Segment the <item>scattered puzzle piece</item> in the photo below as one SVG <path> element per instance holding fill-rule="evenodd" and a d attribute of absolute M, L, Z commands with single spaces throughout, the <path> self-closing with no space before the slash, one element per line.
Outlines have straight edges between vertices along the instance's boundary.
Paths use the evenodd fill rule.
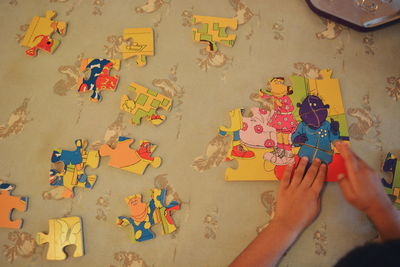
<path fill-rule="evenodd" d="M 383 171 L 389 173 L 391 177 L 390 181 L 388 181 L 383 178 L 382 177 L 382 182 L 384 186 L 386 192 L 389 196 L 397 208 L 400 209 L 400 167 L 399 161 L 396 157 L 396 156 L 389 152 L 386 157 L 384 163 L 383 167 Z"/>
<path fill-rule="evenodd" d="M 134 141 L 134 139 L 120 136 L 116 146 L 113 150 L 109 145 L 105 144 L 102 145 L 99 150 L 100 156 L 110 156 L 109 165 L 110 166 L 114 167 L 140 175 L 144 175 L 143 174 L 148 165 L 150 165 L 155 168 L 158 168 L 161 164 L 161 157 L 152 157 L 151 154 L 155 150 L 157 146 L 148 141 L 144 140 L 141 141 L 139 149 L 135 150 L 129 147 Z"/>
<path fill-rule="evenodd" d="M 152 28 L 128 28 L 123 30 L 123 39 L 128 42 L 123 43 L 119 48 L 122 55 L 123 59 L 127 59 L 131 57 L 136 56 L 136 62 L 138 66 L 142 67 L 146 65 L 147 61 L 146 56 L 154 56 L 154 34 Z"/>
<path fill-rule="evenodd" d="M 151 189 L 151 200 L 147 203 L 142 202 L 142 194 L 137 194 L 124 198 L 130 210 L 131 214 L 129 217 L 123 216 L 119 216 L 117 219 L 116 225 L 124 227 L 129 225 L 130 235 L 131 242 L 140 242 L 152 239 L 156 236 L 150 229 L 153 225 L 161 223 L 164 234 L 168 234 L 173 232 L 177 229 L 172 218 L 172 211 L 180 209 L 180 204 L 176 201 L 172 201 L 167 205 L 165 201 L 166 195 L 166 189 Z"/>
<path fill-rule="evenodd" d="M 66 260 L 66 255 L 64 249 L 66 246 L 73 245 L 75 246 L 73 257 L 79 257 L 84 255 L 84 246 L 83 239 L 82 222 L 80 217 L 63 217 L 65 218 L 51 219 L 49 221 L 49 230 L 47 235 L 41 232 L 37 233 L 36 238 L 36 242 L 40 245 L 48 242 L 47 260 Z"/>
<path fill-rule="evenodd" d="M 165 115 L 157 115 L 157 109 L 160 108 L 164 109 L 165 111 L 169 111 L 172 105 L 172 99 L 158 93 L 142 86 L 136 83 L 131 83 L 130 86 L 136 94 L 136 98 L 131 101 L 127 95 L 123 95 L 121 98 L 120 108 L 125 111 L 130 113 L 133 115 L 131 121 L 133 125 L 138 125 L 141 123 L 141 119 L 145 118 L 149 121 L 154 125 L 158 125 L 162 123 L 166 119 Z"/>
<path fill-rule="evenodd" d="M 119 80 L 119 76 L 110 76 L 110 72 L 112 68 L 119 70 L 120 68 L 120 60 L 117 59 L 113 60 L 94 58 L 86 58 L 81 61 L 80 71 L 90 70 L 90 75 L 88 79 L 82 78 L 79 79 L 78 84 L 79 87 L 78 92 L 83 92 L 92 91 L 92 94 L 90 100 L 94 102 L 98 102 L 101 101 L 102 97 L 99 92 L 103 90 L 108 90 L 115 91 Z"/>
<path fill-rule="evenodd" d="M 22 212 L 27 210 L 28 204 L 28 197 L 19 197 L 10 195 L 15 188 L 15 185 L 10 184 L 6 183 L 0 183 L 0 228 L 7 228 L 18 229 L 22 228 L 23 224 L 23 219 L 11 220 L 11 214 L 14 208 L 15 209 Z"/>
<path fill-rule="evenodd" d="M 199 16 L 195 15 L 193 18 L 193 25 L 200 23 L 202 23 L 202 27 L 198 29 L 199 28 L 192 28 L 193 37 L 193 41 L 200 42 L 204 42 L 208 44 L 207 51 L 212 52 L 217 51 L 217 43 L 223 44 L 226 46 L 231 47 L 235 44 L 236 34 L 227 34 L 226 30 L 227 26 L 233 30 L 237 30 L 238 22 L 236 18 L 223 18 L 217 17 Z"/>
<path fill-rule="evenodd" d="M 36 56 L 39 49 L 47 52 L 52 53 L 56 50 L 60 43 L 60 41 L 56 39 L 52 39 L 51 37 L 54 32 L 56 32 L 63 36 L 65 35 L 67 27 L 67 23 L 65 22 L 55 21 L 51 20 L 56 16 L 56 12 L 49 9 L 46 13 L 45 17 L 41 17 L 37 16 L 33 17 L 28 29 L 26 32 L 24 37 L 21 42 L 21 45 L 30 48 L 24 52 L 30 56 Z"/>
<path fill-rule="evenodd" d="M 52 154 L 51 159 L 51 163 L 63 163 L 63 170 L 51 169 L 50 172 L 50 185 L 55 186 L 63 186 L 65 190 L 63 194 L 64 198 L 72 198 L 74 194 L 73 189 L 75 187 L 92 189 L 97 179 L 96 175 L 85 175 L 85 167 L 89 166 L 92 168 L 97 168 L 99 163 L 99 155 L 98 151 L 91 151 L 87 152 L 85 149 L 87 145 L 87 140 L 82 139 L 75 140 L 76 150 L 72 151 L 59 149 L 55 149 Z"/>

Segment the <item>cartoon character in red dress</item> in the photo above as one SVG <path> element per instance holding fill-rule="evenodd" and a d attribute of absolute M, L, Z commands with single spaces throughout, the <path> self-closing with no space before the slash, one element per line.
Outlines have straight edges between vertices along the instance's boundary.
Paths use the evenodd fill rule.
<path fill-rule="evenodd" d="M 274 77 L 269 82 L 270 89 L 261 89 L 260 92 L 262 98 L 274 98 L 274 113 L 268 125 L 276 129 L 277 139 L 277 146 L 275 147 L 273 152 L 269 152 L 264 155 L 264 159 L 272 162 L 277 165 L 284 165 L 294 163 L 290 135 L 295 131 L 298 124 L 292 113 L 294 109 L 289 95 L 294 92 L 290 86 L 285 85 L 285 79 L 282 77 Z"/>

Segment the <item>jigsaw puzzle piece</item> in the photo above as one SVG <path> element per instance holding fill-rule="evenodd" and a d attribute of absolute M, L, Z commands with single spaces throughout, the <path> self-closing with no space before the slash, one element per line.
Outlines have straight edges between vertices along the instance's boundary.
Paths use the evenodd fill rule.
<path fill-rule="evenodd" d="M 30 56 L 36 56 L 38 50 L 43 50 L 47 52 L 52 53 L 56 50 L 60 43 L 60 40 L 52 39 L 51 36 L 54 32 L 56 32 L 63 36 L 65 35 L 67 28 L 67 23 L 65 22 L 53 21 L 52 19 L 56 16 L 56 12 L 52 10 L 47 10 L 45 17 L 34 16 L 21 42 L 21 45 L 29 48 L 25 53 Z"/>
<path fill-rule="evenodd" d="M 73 257 L 79 257 L 84 255 L 83 233 L 82 228 L 82 222 L 80 217 L 63 217 L 65 218 L 51 219 L 49 221 L 49 230 L 47 235 L 41 232 L 37 233 L 36 238 L 37 244 L 41 245 L 48 242 L 47 260 L 66 260 L 66 255 L 64 249 L 66 246 L 73 245 L 75 246 Z"/>
<path fill-rule="evenodd" d="M 161 164 L 161 158 L 157 157 L 153 157 L 151 155 L 157 146 L 148 141 L 144 140 L 140 141 L 140 147 L 136 150 L 130 148 L 130 144 L 134 142 L 133 138 L 123 137 L 119 137 L 117 145 L 115 149 L 113 149 L 108 145 L 105 144 L 100 147 L 100 156 L 110 156 L 109 165 L 127 171 L 140 175 L 142 175 L 149 164 L 155 168 L 158 168 Z"/>
<path fill-rule="evenodd" d="M 137 194 L 124 198 L 131 212 L 131 216 L 118 216 L 116 223 L 117 225 L 123 227 L 129 226 L 130 236 L 131 242 L 141 242 L 152 239 L 156 236 L 150 229 L 153 225 L 161 223 L 165 235 L 173 232 L 177 229 L 172 218 L 172 211 L 180 209 L 180 205 L 177 201 L 173 201 L 167 205 L 165 202 L 166 193 L 166 189 L 151 189 L 151 199 L 148 204 L 142 202 L 142 194 Z"/>
<path fill-rule="evenodd" d="M 66 189 L 63 195 L 66 198 L 70 198 L 74 196 L 73 189 L 75 187 L 90 189 L 94 187 L 97 179 L 97 175 L 85 175 L 85 167 L 89 166 L 97 169 L 100 159 L 98 151 L 86 151 L 87 141 L 83 139 L 79 139 L 75 140 L 76 150 L 72 151 L 59 149 L 54 150 L 51 157 L 51 162 L 56 163 L 61 162 L 63 165 L 63 172 L 56 169 L 50 169 L 50 177 L 49 181 L 51 186 L 62 186 Z"/>
<path fill-rule="evenodd" d="M 131 83 L 129 88 L 137 94 L 134 100 L 130 100 L 128 96 L 124 94 L 121 98 L 121 102 L 120 107 L 123 110 L 132 114 L 132 118 L 131 121 L 133 125 L 138 125 L 141 123 L 141 119 L 145 118 L 149 121 L 154 125 L 158 125 L 165 121 L 166 117 L 165 115 L 158 115 L 156 110 L 160 108 L 169 111 L 172 105 L 172 99 L 158 93 L 142 86 L 136 83 Z"/>
<path fill-rule="evenodd" d="M 400 208 L 400 172 L 399 161 L 396 156 L 389 152 L 386 156 L 383 166 L 383 171 L 390 174 L 390 176 L 389 181 L 385 180 L 385 178 L 382 178 L 382 182 L 384 186 L 384 188 L 386 192 L 389 196 L 394 204 L 399 210 Z"/>
<path fill-rule="evenodd" d="M 131 217 L 121 216 L 117 217 L 117 225 L 123 227 L 129 226 L 131 242 L 141 242 L 152 239 L 155 237 L 154 233 L 150 230 L 151 226 L 155 224 L 153 215 L 156 210 L 153 199 L 149 203 L 149 204 L 142 202 L 142 194 L 136 194 L 125 198 L 125 201 L 129 208 L 131 213 Z"/>
<path fill-rule="evenodd" d="M 6 183 L 0 183 L 0 228 L 5 228 L 18 229 L 22 228 L 23 224 L 23 219 L 11 220 L 11 214 L 14 209 L 23 212 L 27 210 L 28 204 L 28 197 L 19 197 L 10 195 L 15 188 L 15 185 L 10 184 Z"/>
<path fill-rule="evenodd" d="M 99 151 L 101 156 L 110 156 L 109 165 L 113 167 L 120 168 L 126 167 L 134 164 L 140 161 L 141 159 L 138 153 L 133 149 L 129 147 L 134 141 L 134 139 L 126 137 L 118 137 L 118 142 L 114 150 L 109 145 L 105 144 L 101 146 Z"/>
<path fill-rule="evenodd" d="M 328 116 L 333 116 L 341 114 L 345 114 L 341 93 L 340 85 L 339 84 L 339 80 L 331 78 L 332 70 L 328 69 L 324 69 L 320 71 L 320 75 L 323 79 L 309 79 L 309 94 L 317 96 L 324 100 L 324 102 L 330 106 L 328 112 Z"/>
<path fill-rule="evenodd" d="M 152 189 L 152 199 L 154 200 L 155 206 L 159 209 L 158 213 L 155 214 L 159 217 L 154 219 L 155 223 L 159 223 L 159 221 L 162 225 L 164 235 L 165 234 L 169 234 L 175 231 L 176 231 L 177 228 L 173 220 L 172 215 L 172 211 L 179 210 L 180 210 L 180 204 L 176 201 L 172 201 L 167 205 L 165 201 L 166 197 L 166 189 Z"/>
<path fill-rule="evenodd" d="M 240 132 L 243 128 L 243 119 L 242 114 L 244 113 L 244 109 L 239 108 L 230 111 L 229 114 L 231 125 L 230 127 L 221 126 L 219 129 L 219 134 L 222 136 L 231 136 L 232 140 L 227 155 L 226 160 L 231 160 L 235 158 L 250 159 L 254 158 L 255 156 L 254 152 L 249 150 L 246 146 L 241 143 L 240 136 Z"/>
<path fill-rule="evenodd" d="M 201 23 L 203 25 L 199 28 L 192 28 L 193 40 L 197 42 L 204 42 L 208 44 L 207 51 L 212 52 L 217 51 L 217 43 L 221 43 L 231 48 L 234 44 L 236 39 L 236 34 L 227 34 L 226 30 L 227 26 L 233 30 L 237 30 L 238 23 L 236 18 L 223 18 L 217 17 L 199 16 L 195 15 L 192 19 L 193 19 L 193 25 Z"/>
<path fill-rule="evenodd" d="M 86 58 L 81 61 L 81 65 L 80 70 L 83 71 L 90 70 L 90 75 L 88 79 L 82 78 L 79 79 L 78 84 L 79 87 L 78 92 L 84 92 L 91 91 L 92 93 L 90 100 L 93 102 L 98 102 L 102 100 L 102 97 L 100 93 L 102 90 L 106 90 L 115 91 L 119 81 L 119 75 L 110 76 L 110 72 L 112 68 L 119 70 L 120 68 L 120 60 L 116 59 L 112 60 L 97 58 Z"/>
<path fill-rule="evenodd" d="M 146 56 L 154 56 L 154 33 L 152 28 L 128 28 L 123 30 L 123 39 L 126 41 L 118 48 L 122 54 L 123 59 L 128 59 L 128 58 L 136 56 L 136 64 L 141 67 L 146 66 L 147 62 Z"/>

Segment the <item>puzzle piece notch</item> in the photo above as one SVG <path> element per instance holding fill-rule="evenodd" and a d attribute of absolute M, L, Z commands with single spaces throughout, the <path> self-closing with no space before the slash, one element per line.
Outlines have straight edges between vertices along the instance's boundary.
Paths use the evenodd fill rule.
<path fill-rule="evenodd" d="M 166 115 L 157 115 L 157 109 L 161 108 L 168 112 L 171 108 L 172 104 L 172 99 L 138 84 L 133 82 L 130 85 L 129 89 L 134 91 L 136 94 L 136 96 L 132 101 L 126 94 L 121 97 L 120 109 L 132 114 L 131 124 L 138 125 L 141 123 L 141 119 L 144 118 L 149 121 L 154 125 L 159 125 L 166 120 Z"/>
<path fill-rule="evenodd" d="M 56 32 L 63 36 L 66 34 L 67 26 L 67 22 L 55 21 L 51 20 L 56 16 L 56 12 L 52 10 L 47 10 L 45 17 L 34 16 L 26 32 L 24 37 L 21 41 L 21 45 L 30 48 L 24 52 L 30 56 L 36 56 L 38 50 L 42 50 L 52 54 L 56 50 L 60 43 L 60 41 L 56 39 L 52 39 L 51 36 L 54 32 Z"/>
<path fill-rule="evenodd" d="M 83 92 L 91 91 L 92 93 L 90 100 L 93 102 L 98 102 L 102 100 L 102 95 L 101 97 L 100 91 L 106 90 L 115 91 L 117 87 L 119 80 L 119 75 L 110 76 L 110 72 L 113 68 L 119 71 L 120 67 L 120 59 L 115 59 L 89 58 L 84 58 L 81 62 L 80 71 L 84 72 L 88 70 L 90 71 L 90 75 L 88 79 L 83 77 L 79 78 L 78 83 L 78 92 L 82 93 Z"/>
<path fill-rule="evenodd" d="M 100 158 L 98 151 L 86 151 L 87 141 L 83 139 L 75 139 L 76 150 L 70 151 L 69 150 L 55 149 L 52 154 L 51 161 L 53 163 L 61 162 L 63 165 L 63 170 L 51 169 L 50 172 L 50 186 L 62 186 L 66 189 L 63 194 L 63 198 L 72 198 L 74 195 L 73 188 L 77 187 L 89 189 L 93 188 L 97 179 L 97 175 L 86 175 L 85 170 L 86 166 L 93 168 L 98 168 Z"/>
<path fill-rule="evenodd" d="M 48 221 L 49 225 L 49 230 L 47 235 L 41 232 L 37 233 L 36 238 L 37 244 L 41 245 L 48 242 L 47 260 L 66 260 L 66 255 L 64 251 L 64 247 L 71 245 L 75 245 L 75 249 L 73 257 L 79 257 L 84 255 L 83 231 L 82 230 L 82 221 L 80 217 L 65 217 L 63 218 L 51 219 Z"/>
<path fill-rule="evenodd" d="M 123 30 L 123 38 L 125 41 L 119 48 L 122 55 L 123 59 L 127 59 L 136 56 L 136 64 L 141 67 L 145 66 L 147 63 L 147 56 L 154 56 L 154 32 L 152 28 L 128 28 Z"/>
<path fill-rule="evenodd" d="M 131 226 L 130 228 L 130 236 L 131 242 L 141 242 L 152 239 L 156 236 L 151 230 L 151 226 L 161 223 L 164 235 L 174 232 L 177 228 L 172 218 L 172 211 L 180 209 L 180 205 L 177 201 L 173 201 L 167 205 L 165 201 L 166 193 L 166 189 L 151 189 L 151 200 L 147 203 L 142 202 L 142 194 L 136 194 L 125 198 L 125 200 L 131 212 L 131 217 L 121 216 L 117 218 L 116 224 L 121 227 Z"/>
<path fill-rule="evenodd" d="M 227 34 L 226 30 L 227 26 L 233 30 L 237 30 L 238 22 L 236 18 L 226 18 L 216 17 L 200 16 L 194 15 L 192 19 L 193 21 L 193 25 L 201 23 L 203 24 L 201 28 L 192 28 L 193 37 L 193 41 L 200 42 L 204 42 L 208 44 L 207 49 L 208 52 L 215 52 L 218 50 L 217 43 L 220 43 L 231 48 L 234 44 L 236 39 L 236 34 Z"/>
<path fill-rule="evenodd" d="M 110 166 L 134 173 L 139 175 L 143 175 L 148 165 L 150 165 L 155 168 L 158 168 L 161 164 L 162 161 L 160 157 L 152 157 L 151 153 L 153 153 L 157 146 L 146 140 L 140 141 L 140 147 L 136 150 L 129 147 L 134 141 L 134 139 L 126 137 L 120 136 L 118 139 L 118 143 L 114 149 L 107 144 L 103 144 L 100 148 L 99 152 L 101 156 L 110 156 L 109 165 Z"/>
<path fill-rule="evenodd" d="M 15 209 L 22 212 L 26 211 L 28 207 L 28 197 L 24 197 L 12 196 L 12 192 L 16 186 L 12 184 L 4 183 L 0 183 L 0 228 L 5 228 L 18 229 L 22 228 L 23 224 L 23 219 L 11 220 L 11 215 L 13 210 Z"/>

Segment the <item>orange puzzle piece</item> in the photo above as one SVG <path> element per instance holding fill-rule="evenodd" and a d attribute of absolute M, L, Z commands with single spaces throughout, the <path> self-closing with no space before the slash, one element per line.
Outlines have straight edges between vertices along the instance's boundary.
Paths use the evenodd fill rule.
<path fill-rule="evenodd" d="M 114 149 L 107 145 L 102 145 L 99 151 L 101 156 L 110 156 L 109 165 L 113 167 L 120 168 L 128 166 L 136 163 L 140 161 L 141 159 L 139 155 L 134 149 L 130 148 L 130 146 L 134 141 L 134 139 L 124 139 L 126 140 L 121 140 L 119 141 Z"/>
<path fill-rule="evenodd" d="M 11 214 L 13 209 L 17 209 L 19 211 L 26 211 L 27 207 L 28 199 L 27 197 L 22 197 L 12 196 L 11 193 L 15 188 L 15 185 L 10 184 L 6 183 L 1 183 L 0 186 L 0 227 L 5 228 L 20 229 L 23 224 L 23 220 L 19 219 L 12 221 L 11 218 Z"/>

